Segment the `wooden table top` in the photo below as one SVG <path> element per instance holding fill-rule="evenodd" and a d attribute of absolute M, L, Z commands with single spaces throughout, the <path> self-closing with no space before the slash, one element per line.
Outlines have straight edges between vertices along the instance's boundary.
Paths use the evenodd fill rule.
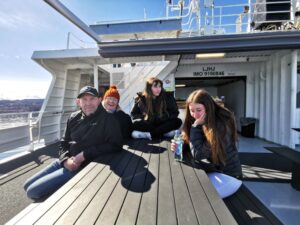
<path fill-rule="evenodd" d="M 51 196 L 43 203 L 30 206 L 13 218 L 8 224 L 85 224 L 126 224 L 158 224 L 165 225 L 184 224 L 188 225 L 199 224 L 211 225 L 216 224 L 237 224 L 232 215 L 210 182 L 205 172 L 200 169 L 193 168 L 191 165 L 175 161 L 171 151 L 169 141 L 157 141 L 139 140 L 126 144 L 122 153 L 106 156 L 96 162 L 92 162 L 67 183 Z"/>

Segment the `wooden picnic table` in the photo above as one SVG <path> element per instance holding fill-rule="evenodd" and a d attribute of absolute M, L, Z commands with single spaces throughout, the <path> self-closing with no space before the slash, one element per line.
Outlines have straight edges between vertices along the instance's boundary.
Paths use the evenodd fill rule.
<path fill-rule="evenodd" d="M 91 224 L 144 224 L 157 224 L 166 225 L 185 224 L 189 225 L 198 224 L 212 225 L 217 224 L 237 224 L 232 215 L 210 182 L 206 174 L 203 170 L 195 168 L 189 164 L 175 161 L 170 148 L 170 142 L 166 140 L 156 141 L 139 140 L 129 142 L 121 153 L 110 155 L 91 163 L 45 201 L 43 203 L 31 205 L 12 219 L 8 224 L 82 224 L 86 225 Z"/>

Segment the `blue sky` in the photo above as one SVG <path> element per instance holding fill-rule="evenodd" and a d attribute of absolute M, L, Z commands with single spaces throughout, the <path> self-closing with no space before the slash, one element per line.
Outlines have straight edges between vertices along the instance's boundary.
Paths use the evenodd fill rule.
<path fill-rule="evenodd" d="M 78 47 L 82 39 L 88 46 L 94 45 L 93 40 L 59 14 L 42 0 L 10 0 L 6 1 L 0 1 L 0 99 L 19 99 L 35 97 L 44 98 L 51 80 L 51 75 L 43 68 L 30 59 L 34 50 L 45 50 L 62 49 L 66 48 L 67 37 L 67 33 L 70 32 L 79 39 L 71 38 L 71 47 Z M 140 19 L 144 18 L 144 8 L 146 13 L 147 18 L 159 18 L 165 16 L 165 0 L 108 0 L 60 0 L 87 24 L 92 24 L 98 21 L 125 20 Z M 236 4 L 239 2 L 247 2 L 247 0 L 225 0 L 227 1 L 216 0 L 215 5 L 220 5 L 220 2 L 226 2 L 226 4 Z"/>

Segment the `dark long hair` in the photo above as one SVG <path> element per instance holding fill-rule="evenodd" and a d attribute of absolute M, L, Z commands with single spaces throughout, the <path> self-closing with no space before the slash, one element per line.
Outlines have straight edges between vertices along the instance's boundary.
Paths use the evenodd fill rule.
<path fill-rule="evenodd" d="M 211 148 L 212 152 L 212 159 L 213 163 L 220 163 L 225 164 L 225 151 L 223 141 L 227 132 L 232 135 L 230 136 L 235 143 L 237 140 L 237 133 L 235 121 L 233 113 L 226 108 L 216 103 L 209 93 L 204 90 L 199 89 L 195 91 L 190 94 L 186 102 L 186 114 L 183 126 L 183 137 L 185 142 L 188 143 L 190 136 L 190 131 L 191 127 L 195 120 L 191 115 L 189 109 L 189 105 L 192 103 L 202 104 L 205 108 L 206 112 L 206 117 L 205 122 L 202 127 L 203 131 L 208 143 Z"/>
<path fill-rule="evenodd" d="M 167 113 L 167 107 L 165 97 L 165 92 L 163 88 L 163 83 L 160 79 L 153 77 L 151 77 L 147 80 L 145 89 L 143 93 L 144 97 L 145 95 L 146 103 L 146 114 L 145 119 L 151 119 L 156 112 L 158 116 L 162 118 L 163 114 Z M 161 87 L 161 92 L 159 96 L 157 96 L 155 100 L 156 102 L 156 106 L 154 109 L 153 102 L 154 96 L 151 89 L 153 85 L 156 86 L 158 85 L 159 83 Z"/>

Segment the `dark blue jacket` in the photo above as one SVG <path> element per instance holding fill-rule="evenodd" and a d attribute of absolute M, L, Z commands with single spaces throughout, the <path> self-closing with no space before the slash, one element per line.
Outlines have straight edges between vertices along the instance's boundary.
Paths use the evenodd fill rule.
<path fill-rule="evenodd" d="M 193 127 L 192 125 L 190 132 L 190 145 L 191 153 L 195 160 L 199 162 L 206 168 L 207 172 L 216 171 L 224 173 L 231 176 L 237 177 L 242 175 L 242 172 L 238 152 L 235 141 L 232 139 L 232 135 L 230 131 L 227 131 L 225 136 L 223 140 L 223 144 L 226 156 L 225 165 L 221 164 L 213 164 L 211 157 L 211 148 L 208 143 L 205 136 L 201 126 Z M 207 163 L 201 161 L 205 160 L 203 159 L 207 159 Z"/>

